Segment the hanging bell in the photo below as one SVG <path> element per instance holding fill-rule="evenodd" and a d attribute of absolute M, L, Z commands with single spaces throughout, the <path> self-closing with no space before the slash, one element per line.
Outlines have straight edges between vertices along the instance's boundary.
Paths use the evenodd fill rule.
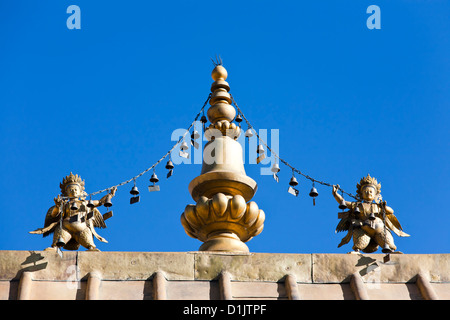
<path fill-rule="evenodd" d="M 74 211 L 79 209 L 79 208 L 75 200 L 71 203 L 71 205 L 70 209 Z"/>
<path fill-rule="evenodd" d="M 359 203 L 357 203 L 354 210 L 354 214 L 359 215 L 360 214 Z"/>
<path fill-rule="evenodd" d="M 87 207 L 90 208 L 94 208 L 95 206 L 91 198 L 88 202 Z"/>
<path fill-rule="evenodd" d="M 108 208 L 112 206 L 111 197 L 107 197 L 106 202 L 105 200 L 104 206 Z"/>
<path fill-rule="evenodd" d="M 372 211 L 369 215 L 368 219 L 372 221 L 376 219 L 376 217 L 374 213 Z"/>
<path fill-rule="evenodd" d="M 296 178 L 295 177 L 294 175 L 290 180 L 289 185 L 295 187 L 293 186 L 297 186 L 298 184 L 298 182 Z"/>
<path fill-rule="evenodd" d="M 174 166 L 171 160 L 169 160 L 166 165 L 165 168 L 169 170 L 171 170 L 175 167 Z"/>
<path fill-rule="evenodd" d="M 188 146 L 186 142 L 184 140 L 180 147 L 180 149 L 184 151 L 188 149 Z"/>
<path fill-rule="evenodd" d="M 200 133 L 199 135 L 198 131 L 194 130 L 191 135 L 191 138 L 195 140 L 196 139 L 200 137 Z"/>
<path fill-rule="evenodd" d="M 311 192 L 310 190 L 309 196 L 314 198 L 318 196 L 319 195 L 316 188 L 314 187 L 312 187 Z"/>
<path fill-rule="evenodd" d="M 385 253 L 391 253 L 392 251 L 387 243 L 386 242 L 382 249 L 382 252 Z"/>
<path fill-rule="evenodd" d="M 253 136 L 253 133 L 251 129 L 249 127 L 245 132 L 245 137 L 249 138 Z"/>
<path fill-rule="evenodd" d="M 166 165 L 165 168 L 170 171 L 166 174 L 166 178 L 168 178 L 172 176 L 173 172 L 174 165 L 173 164 L 171 160 L 169 160 Z"/>
<path fill-rule="evenodd" d="M 65 246 L 66 243 L 65 242 L 62 237 L 59 237 L 56 243 L 57 248 L 58 247 L 62 247 Z"/>
<path fill-rule="evenodd" d="M 342 209 L 343 210 L 348 208 L 344 199 L 343 199 L 339 205 L 339 209 Z"/>
<path fill-rule="evenodd" d="M 200 120 L 204 125 L 207 121 L 207 119 L 205 115 L 202 115 L 201 119 Z"/>
<path fill-rule="evenodd" d="M 272 172 L 274 173 L 278 173 L 280 170 L 279 165 L 276 163 L 274 163 L 271 169 Z"/>
<path fill-rule="evenodd" d="M 235 121 L 239 123 L 242 122 L 243 119 L 242 118 L 240 114 L 239 114 L 235 117 Z"/>
<path fill-rule="evenodd" d="M 309 194 L 309 197 L 310 195 L 313 199 L 313 204 L 315 207 L 316 202 L 315 204 L 315 197 L 317 197 L 319 195 L 316 188 L 315 189 L 314 184 L 313 182 L 313 186 Z"/>
<path fill-rule="evenodd" d="M 131 194 L 134 196 L 138 195 L 139 193 L 138 189 L 136 185 L 134 185 L 131 190 L 130 193 Z"/>
<path fill-rule="evenodd" d="M 157 173 L 153 173 L 150 179 L 150 182 L 155 183 L 157 183 L 159 180 L 156 174 Z"/>
<path fill-rule="evenodd" d="M 262 144 L 259 144 L 257 150 L 258 155 L 260 153 L 264 153 L 264 148 Z"/>

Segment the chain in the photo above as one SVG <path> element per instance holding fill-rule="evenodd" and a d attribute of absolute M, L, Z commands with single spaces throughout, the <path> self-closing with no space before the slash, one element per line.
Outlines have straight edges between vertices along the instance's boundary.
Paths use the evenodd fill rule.
<path fill-rule="evenodd" d="M 271 153 L 275 158 L 279 159 L 280 162 L 292 169 L 292 171 L 297 173 L 301 175 L 307 179 L 315 183 L 315 182 L 326 186 L 333 187 L 333 185 L 327 182 L 318 180 L 302 172 L 290 164 L 285 160 L 283 159 L 272 150 L 267 144 L 264 140 L 262 140 L 254 128 L 247 119 L 240 108 L 239 107 L 231 94 L 230 95 L 231 99 L 233 103 L 242 117 L 245 121 L 248 126 L 254 133 L 258 139 Z M 347 192 L 341 188 L 339 186 L 338 190 L 357 200 L 358 200 L 357 196 Z"/>
<path fill-rule="evenodd" d="M 187 134 L 194 125 L 197 120 L 198 120 L 199 116 L 203 113 L 206 106 L 211 97 L 211 93 L 210 93 L 207 98 L 202 107 L 196 116 L 194 120 L 184 134 L 173 146 L 171 149 L 156 162 L 154 164 L 137 175 L 133 177 L 114 186 L 107 188 L 86 195 L 91 197 L 98 194 L 120 187 L 129 183 L 135 180 L 154 168 L 168 156 L 169 156 L 174 149 L 182 142 Z"/>

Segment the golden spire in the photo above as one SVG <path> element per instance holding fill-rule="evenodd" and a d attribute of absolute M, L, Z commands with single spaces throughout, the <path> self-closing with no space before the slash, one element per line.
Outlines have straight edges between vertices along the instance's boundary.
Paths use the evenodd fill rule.
<path fill-rule="evenodd" d="M 198 203 L 194 205 L 187 205 L 181 217 L 181 222 L 187 234 L 205 243 L 198 250 L 205 251 L 217 251 L 248 252 L 249 248 L 244 244 L 262 231 L 265 218 L 264 212 L 258 208 L 257 204 L 251 200 L 257 189 L 257 185 L 255 181 L 246 175 L 243 163 L 243 154 L 241 145 L 236 141 L 241 132 L 240 127 L 232 122 L 236 115 L 235 108 L 231 106 L 230 87 L 226 81 L 228 74 L 225 68 L 220 64 L 216 64 L 211 76 L 214 81 L 211 86 L 211 92 L 210 107 L 206 113 L 211 124 L 205 129 L 205 136 L 208 141 L 204 148 L 201 175 L 193 179 L 189 185 L 189 190 L 193 199 Z"/>

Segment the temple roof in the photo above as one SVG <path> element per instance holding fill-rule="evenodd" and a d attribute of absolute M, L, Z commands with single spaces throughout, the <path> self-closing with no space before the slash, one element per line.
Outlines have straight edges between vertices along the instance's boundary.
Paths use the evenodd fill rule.
<path fill-rule="evenodd" d="M 64 252 L 63 258 L 54 252 L 40 251 L 0 251 L 0 299 L 80 300 L 91 299 L 114 300 L 236 300 L 244 299 L 271 300 L 352 300 L 356 299 L 399 300 L 450 299 L 450 254 L 304 254 L 189 252 Z"/>

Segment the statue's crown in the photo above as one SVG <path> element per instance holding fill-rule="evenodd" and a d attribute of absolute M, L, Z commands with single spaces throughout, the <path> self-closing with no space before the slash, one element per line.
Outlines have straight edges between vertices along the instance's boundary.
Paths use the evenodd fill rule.
<path fill-rule="evenodd" d="M 369 174 L 365 177 L 363 177 L 357 185 L 357 194 L 361 196 L 361 190 L 363 186 L 370 185 L 374 187 L 377 191 L 377 193 L 380 193 L 381 189 L 381 184 L 379 183 L 378 182 L 376 178 L 370 176 L 370 174 Z"/>
<path fill-rule="evenodd" d="M 85 183 L 86 182 L 82 180 L 81 177 L 76 174 L 74 175 L 71 171 L 70 175 L 69 175 L 64 178 L 63 179 L 62 183 L 60 183 L 60 188 L 62 193 L 64 195 L 66 186 L 72 184 L 78 184 L 81 188 L 81 190 L 84 190 Z"/>

